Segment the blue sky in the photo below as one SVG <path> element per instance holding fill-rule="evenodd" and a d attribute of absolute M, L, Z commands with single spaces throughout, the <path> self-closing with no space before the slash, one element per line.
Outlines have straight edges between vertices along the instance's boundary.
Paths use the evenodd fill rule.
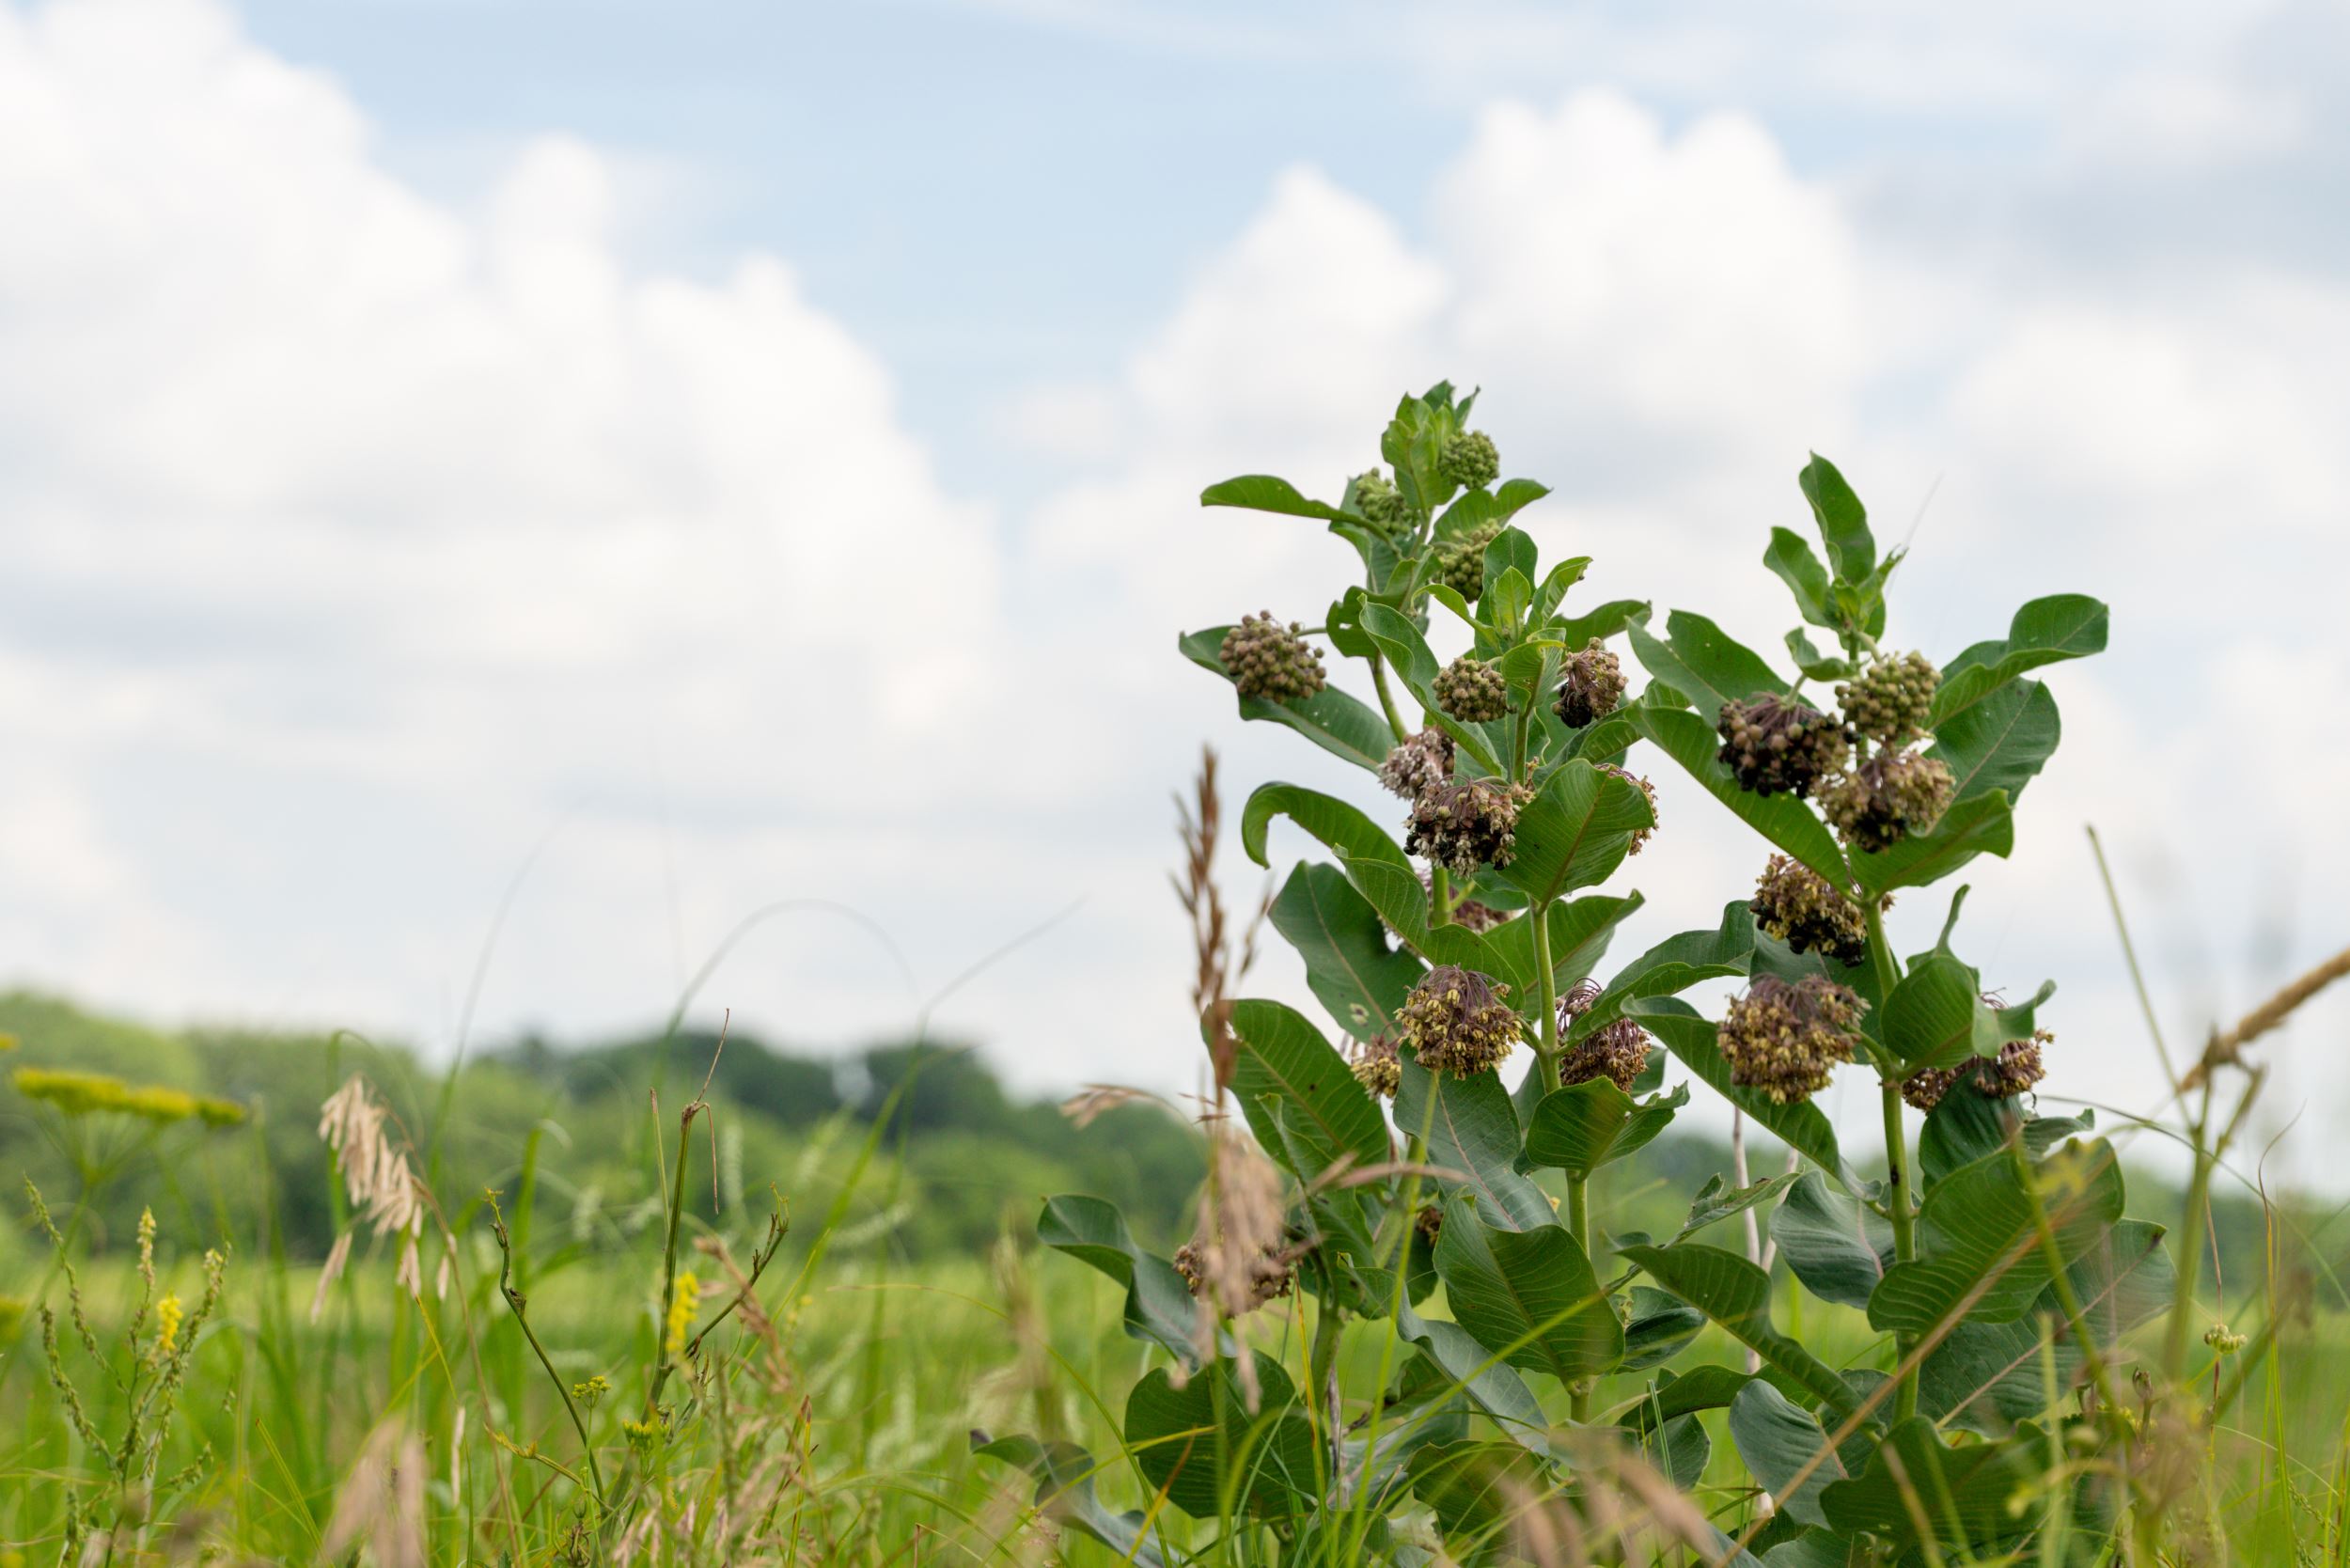
<path fill-rule="evenodd" d="M 476 1027 L 588 1036 L 656 1019 L 701 957 L 748 913 L 782 898 L 837 899 L 887 928 L 926 990 L 1035 923 L 1075 910 L 941 1011 L 1023 1085 L 1195 1082 L 1167 796 L 1211 737 L 1236 789 L 1268 776 L 1361 791 L 1254 725 L 1171 652 L 1174 633 L 1267 605 L 1311 619 L 1346 563 L 1313 531 L 1197 509 L 1204 481 L 1272 470 L 1328 494 L 1367 463 L 1394 396 L 1446 376 L 1475 385 L 1508 467 L 1556 488 L 1527 524 L 1548 555 L 1593 554 L 1592 592 L 1696 607 L 1774 648 L 1786 614 L 1756 560 L 1770 524 L 1802 521 L 1792 475 L 1815 447 L 1841 462 L 1889 533 L 1917 532 L 1894 635 L 1946 658 L 2041 592 L 2096 590 L 2115 605 L 2112 651 L 2053 676 L 2069 740 L 2025 806 L 2018 855 L 1976 875 L 1968 953 L 2013 991 L 2060 979 L 2054 1090 L 2106 1092 L 2147 1063 L 2079 827 L 2094 819 L 2113 848 L 2181 1035 L 2349 939 L 2329 893 L 2350 855 L 2350 745 L 2327 721 L 2350 669 L 2338 600 L 2350 494 L 2344 24 L 2321 6 L 1633 7 L 1183 7 L 1055 2 L 814 7 L 58 0 L 0 6 L 0 703 L 14 760 L 0 779 L 0 977 L 154 1016 L 356 1025 L 447 1049 L 501 889 L 543 840 L 492 960 Z M 864 927 L 792 913 L 737 949 L 703 999 L 809 1048 L 854 1044 L 902 1027 L 914 998 Z M 1637 866 L 1651 905 L 1627 951 L 1742 893 L 1758 846 L 1665 776 L 1665 830 Z M 2350 1111 L 2341 1007 L 2314 1011 L 2279 1054 L 2275 1121 Z M 1898 936 L 1930 939 L 1938 910 L 1897 910 Z M 1301 993 L 1278 956 L 1257 983 Z"/>

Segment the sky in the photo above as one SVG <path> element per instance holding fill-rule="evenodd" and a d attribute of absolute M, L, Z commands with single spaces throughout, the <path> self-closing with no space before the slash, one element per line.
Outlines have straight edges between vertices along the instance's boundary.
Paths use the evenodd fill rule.
<path fill-rule="evenodd" d="M 1794 475 L 1811 449 L 1835 458 L 1911 560 L 1896 582 L 1892 640 L 1946 659 L 2042 593 L 2093 591 L 2114 606 L 2110 651 L 2051 672 L 2067 744 L 2021 805 L 2016 855 L 1975 865 L 1960 950 L 2013 995 L 2056 978 L 2049 1094 L 2148 1110 L 2159 1080 L 2082 828 L 2104 835 L 2175 1049 L 2350 940 L 2350 740 L 2337 715 L 2349 670 L 2350 21 L 2324 4 L 1559 7 L 898 0 L 851 7 L 494 0 L 0 0 L 0 978 L 153 1020 L 354 1027 L 443 1054 L 537 1031 L 579 1041 L 653 1026 L 701 970 L 695 1011 L 820 1052 L 901 1034 L 922 1009 L 1026 1090 L 1198 1082 L 1170 801 L 1209 740 L 1233 793 L 1277 776 L 1384 805 L 1364 776 L 1232 712 L 1229 692 L 1175 655 L 1175 634 L 1262 607 L 1315 620 L 1352 563 L 1314 525 L 1198 508 L 1203 483 L 1270 471 L 1334 498 L 1406 389 L 1473 385 L 1506 469 L 1554 488 L 1522 521 L 1548 557 L 1592 555 L 1586 594 L 1701 610 L 1767 650 L 1793 619 L 1758 558 L 1772 524 L 1804 525 Z M 1655 758 L 1664 831 L 1621 878 L 1650 900 L 1618 953 L 1716 918 L 1766 851 Z M 2261 1049 L 2272 1176 L 2341 1187 L 2322 1130 L 2350 1111 L 2349 1003 L 2332 1001 Z M 1943 910 L 1917 897 L 1893 912 L 1897 940 L 1926 946 Z M 1296 965 L 1273 950 L 1250 989 L 1302 1000 Z M 1874 1098 L 1853 1074 L 1833 1108 L 1862 1126 Z M 1235 903 L 1262 886 L 1233 846 L 1224 868 Z M 1309 845 L 1277 833 L 1282 873 Z"/>

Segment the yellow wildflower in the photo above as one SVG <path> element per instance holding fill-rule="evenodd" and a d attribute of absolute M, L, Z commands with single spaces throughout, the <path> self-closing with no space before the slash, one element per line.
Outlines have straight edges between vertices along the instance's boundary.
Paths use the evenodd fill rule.
<path fill-rule="evenodd" d="M 157 1326 L 156 1353 L 160 1356 L 168 1355 L 174 1350 L 184 1317 L 182 1303 L 177 1294 L 168 1294 L 159 1301 L 156 1308 Z"/>
<path fill-rule="evenodd" d="M 681 1271 L 675 1278 L 672 1297 L 668 1305 L 665 1343 L 666 1355 L 673 1359 L 682 1357 L 687 1333 L 692 1325 L 698 1306 L 699 1281 L 692 1271 Z"/>

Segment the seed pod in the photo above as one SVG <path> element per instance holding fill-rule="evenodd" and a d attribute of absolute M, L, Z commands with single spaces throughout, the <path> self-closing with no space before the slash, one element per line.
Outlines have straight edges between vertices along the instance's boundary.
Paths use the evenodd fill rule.
<path fill-rule="evenodd" d="M 1506 867 L 1514 855 L 1514 823 L 1527 792 L 1492 779 L 1475 778 L 1431 790 L 1418 798 L 1407 825 L 1406 849 L 1462 876 L 1472 876 L 1480 865 Z"/>
<path fill-rule="evenodd" d="M 1851 739 L 1841 723 L 1799 701 L 1791 701 L 1773 694 L 1749 701 L 1725 703 L 1716 722 L 1723 744 L 1717 759 L 1731 767 L 1742 789 L 1767 796 L 1783 791 L 1803 798 L 1820 779 L 1835 773 L 1848 759 Z"/>
<path fill-rule="evenodd" d="M 1392 1098 L 1400 1086 L 1401 1073 L 1399 1046 L 1393 1036 L 1383 1033 L 1356 1045 L 1350 1065 L 1354 1074 L 1376 1098 Z"/>
<path fill-rule="evenodd" d="M 1637 855 L 1654 832 L 1656 813 L 1656 791 L 1650 780 L 1614 764 L 1600 762 L 1593 765 L 1599 772 L 1612 776 L 1639 789 L 1647 800 L 1652 819 L 1651 825 L 1635 830 L 1626 855 Z"/>
<path fill-rule="evenodd" d="M 1616 711 L 1626 690 L 1626 681 L 1617 655 L 1606 649 L 1601 639 L 1594 637 L 1583 649 L 1566 657 L 1561 667 L 1562 679 L 1557 690 L 1555 711 L 1562 723 L 1573 729 L 1581 729 Z"/>
<path fill-rule="evenodd" d="M 1647 1064 L 1651 1042 L 1647 1032 L 1632 1018 L 1619 1017 L 1599 1027 L 1569 1049 L 1559 1061 L 1559 1074 L 1562 1087 L 1606 1076 L 1628 1093 Z"/>
<path fill-rule="evenodd" d="M 1787 855 L 1774 855 L 1758 879 L 1750 908 L 1758 926 L 1799 953 L 1816 951 L 1843 964 L 1859 964 L 1867 955 L 1865 917 L 1862 908 L 1819 874 Z"/>
<path fill-rule="evenodd" d="M 1491 437 L 1480 431 L 1459 431 L 1446 438 L 1439 451 L 1438 473 L 1443 479 L 1471 490 L 1483 489 L 1497 478 L 1499 470 L 1497 449 Z"/>
<path fill-rule="evenodd" d="M 1227 633 L 1220 646 L 1218 658 L 1243 696 L 1276 701 L 1295 701 L 1313 696 L 1326 685 L 1321 651 L 1307 642 L 1297 622 L 1284 627 L 1267 611 L 1260 616 L 1246 616 Z"/>
<path fill-rule="evenodd" d="M 1498 669 L 1492 664 L 1465 653 L 1439 672 L 1433 686 L 1437 704 L 1446 714 L 1463 723 L 1485 723 L 1506 717 L 1509 712 L 1509 686 Z"/>
<path fill-rule="evenodd" d="M 1932 831 L 1949 807 L 1956 784 L 1950 768 L 1938 760 L 1904 751 L 1881 754 L 1822 785 L 1820 798 L 1824 812 L 1850 847 L 1868 853 L 1882 852 L 1908 837 Z"/>
<path fill-rule="evenodd" d="M 1718 1034 L 1719 1048 L 1731 1068 L 1733 1084 L 1753 1088 L 1781 1105 L 1806 1100 L 1828 1084 L 1835 1067 L 1855 1058 L 1859 1019 L 1867 1005 L 1853 991 L 1813 973 L 1793 983 L 1769 976 L 1756 979 L 1744 995 L 1731 1002 Z"/>
<path fill-rule="evenodd" d="M 1483 590 L 1483 558 L 1486 548 L 1501 532 L 1501 524 L 1490 522 L 1470 528 L 1450 543 L 1438 546 L 1435 556 L 1436 579 L 1452 588 L 1465 601 L 1475 603 Z"/>
<path fill-rule="evenodd" d="M 1901 655 L 1879 655 L 1853 679 L 1834 688 L 1844 717 L 1853 729 L 1887 747 L 1899 747 L 1922 735 L 1940 679 L 1939 671 L 1919 652 L 1912 651 Z"/>
<path fill-rule="evenodd" d="M 1374 469 L 1357 477 L 1355 482 L 1355 501 L 1365 521 L 1383 533 L 1392 535 L 1410 525 L 1410 508 L 1394 483 Z"/>
<path fill-rule="evenodd" d="M 1399 1019 L 1420 1064 L 1433 1073 L 1466 1078 L 1492 1068 L 1503 1060 L 1524 1034 L 1523 1019 L 1504 999 L 1510 988 L 1486 976 L 1453 964 L 1433 968 L 1416 986 L 1400 1011 Z"/>
<path fill-rule="evenodd" d="M 1994 1058 L 1972 1057 L 1953 1067 L 1920 1069 L 1904 1079 L 1900 1089 L 1904 1101 L 1921 1112 L 1932 1112 L 1951 1089 L 1963 1082 L 1975 1092 L 1989 1099 L 2010 1099 L 2028 1091 L 2045 1076 L 2044 1047 L 2053 1043 L 2053 1033 L 2040 1028 L 2030 1039 L 2006 1042 Z"/>
<path fill-rule="evenodd" d="M 1380 779 L 1388 790 L 1406 800 L 1415 800 L 1428 791 L 1450 783 L 1455 761 L 1455 743 L 1446 731 L 1430 725 L 1392 748 L 1379 769 Z"/>

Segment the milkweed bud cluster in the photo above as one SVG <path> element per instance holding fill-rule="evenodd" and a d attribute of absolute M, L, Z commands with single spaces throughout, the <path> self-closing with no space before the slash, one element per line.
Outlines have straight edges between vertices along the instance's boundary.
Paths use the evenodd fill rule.
<path fill-rule="evenodd" d="M 1480 866 L 1507 867 L 1514 855 L 1516 820 L 1527 792 L 1493 779 L 1475 778 L 1426 791 L 1416 800 L 1407 827 L 1406 849 L 1461 876 L 1472 876 Z"/>
<path fill-rule="evenodd" d="M 1865 917 L 1861 906 L 1807 866 L 1784 855 L 1774 855 L 1759 877 L 1749 908 L 1758 926 L 1799 953 L 1815 951 L 1844 964 L 1859 964 L 1867 955 Z"/>
<path fill-rule="evenodd" d="M 1430 970 L 1411 991 L 1398 1017 L 1420 1064 L 1433 1073 L 1465 1078 L 1497 1066 L 1524 1035 L 1524 1022 L 1505 999 L 1510 987 L 1477 972 L 1455 965 L 1442 965 Z"/>
<path fill-rule="evenodd" d="M 1455 742 L 1444 731 L 1432 726 L 1419 730 L 1392 748 L 1378 769 L 1381 781 L 1389 791 L 1406 800 L 1415 800 L 1424 792 L 1450 783 L 1455 762 Z"/>
<path fill-rule="evenodd" d="M 1242 695 L 1277 702 L 1300 700 L 1318 693 L 1327 684 L 1320 651 L 1306 641 L 1300 625 L 1293 622 L 1285 627 L 1267 611 L 1259 616 L 1246 616 L 1227 633 L 1219 647 L 1219 659 Z"/>
<path fill-rule="evenodd" d="M 1852 990 L 1813 973 L 1793 982 L 1767 976 L 1754 980 L 1747 993 L 1731 1003 L 1719 1030 L 1718 1046 L 1731 1068 L 1733 1084 L 1755 1089 L 1781 1105 L 1806 1100 L 1828 1084 L 1837 1066 L 1854 1058 L 1860 1018 L 1867 1006 Z"/>
<path fill-rule="evenodd" d="M 1923 733 L 1939 682 L 1940 673 L 1921 653 L 1914 652 L 1875 657 L 1857 676 L 1835 688 L 1843 717 L 1855 731 L 1888 748 L 1904 745 Z"/>
<path fill-rule="evenodd" d="M 1393 535 L 1408 527 L 1412 520 L 1410 507 L 1394 483 L 1374 469 L 1357 477 L 1355 482 L 1355 502 L 1365 520 L 1383 533 Z"/>
<path fill-rule="evenodd" d="M 1467 489 L 1482 489 L 1497 478 L 1499 471 L 1497 449 L 1491 437 L 1480 431 L 1458 431 L 1446 438 L 1439 450 L 1438 472 L 1441 478 Z"/>
<path fill-rule="evenodd" d="M 1632 1018 L 1619 1017 L 1599 1027 L 1569 1048 L 1559 1060 L 1559 1074 L 1562 1087 L 1604 1077 L 1613 1082 L 1619 1089 L 1629 1092 L 1647 1064 L 1651 1042 L 1645 1030 Z"/>
<path fill-rule="evenodd" d="M 1371 1093 L 1379 1098 L 1392 1098 L 1401 1085 L 1400 1053 L 1397 1042 L 1392 1036 L 1383 1033 L 1358 1044 L 1350 1062 L 1353 1074 Z"/>
<path fill-rule="evenodd" d="M 1506 680 L 1493 664 L 1464 653 L 1439 672 L 1433 685 L 1438 707 L 1449 716 L 1464 723 L 1485 723 L 1506 717 L 1509 712 L 1509 689 Z"/>
<path fill-rule="evenodd" d="M 1562 724 L 1579 729 L 1617 711 L 1626 691 L 1626 681 L 1617 655 L 1606 649 L 1600 639 L 1592 638 L 1585 648 L 1567 656 L 1563 663 L 1554 708 Z"/>
<path fill-rule="evenodd" d="M 1503 530 L 1498 522 L 1489 522 L 1470 528 L 1449 543 L 1439 546 L 1435 555 L 1436 580 L 1451 588 L 1466 602 L 1478 601 L 1483 589 L 1484 556 L 1487 547 Z"/>
<path fill-rule="evenodd" d="M 1802 797 L 1843 766 L 1850 754 L 1850 735 L 1842 723 L 1806 704 L 1772 694 L 1749 701 L 1726 703 L 1720 711 L 1716 727 L 1723 743 L 1717 759 L 1731 768 L 1741 788 L 1764 796 L 1784 792 Z"/>
<path fill-rule="evenodd" d="M 1881 852 L 1909 837 L 1932 831 L 1950 805 L 1956 785 L 1950 768 L 1938 760 L 1909 751 L 1882 753 L 1824 785 L 1819 795 L 1824 812 L 1850 847 L 1868 853 Z"/>

